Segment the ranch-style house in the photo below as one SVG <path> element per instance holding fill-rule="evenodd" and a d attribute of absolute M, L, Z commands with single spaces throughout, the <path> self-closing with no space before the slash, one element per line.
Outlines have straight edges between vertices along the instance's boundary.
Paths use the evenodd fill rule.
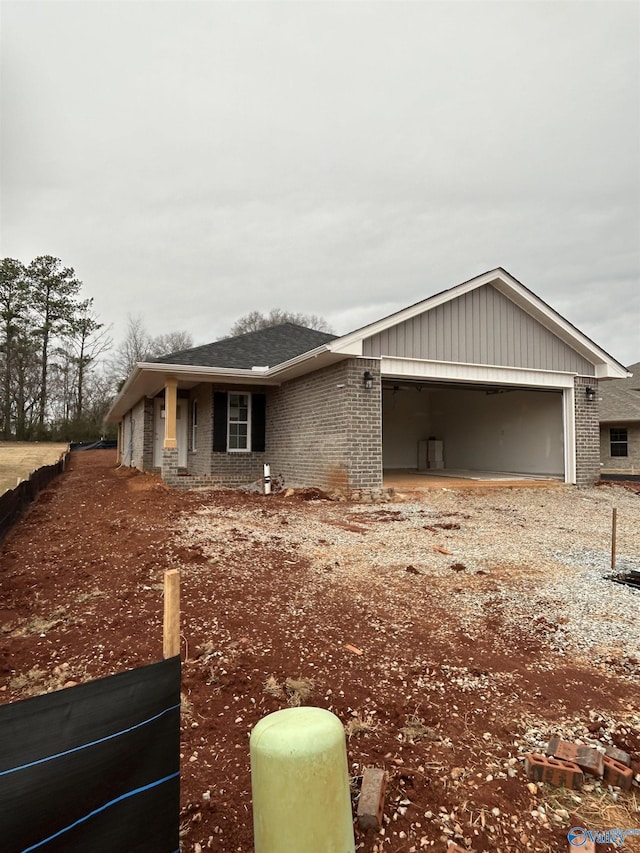
<path fill-rule="evenodd" d="M 118 423 L 118 451 L 121 464 L 160 473 L 166 483 L 183 488 L 213 484 L 241 485 L 260 479 L 265 462 L 286 485 L 373 492 L 383 487 L 385 471 L 498 472 L 557 479 L 580 486 L 595 482 L 600 473 L 599 382 L 630 377 L 627 369 L 501 267 L 497 268 L 345 335 L 336 336 L 287 323 L 137 364 L 114 401 L 107 420 Z"/>

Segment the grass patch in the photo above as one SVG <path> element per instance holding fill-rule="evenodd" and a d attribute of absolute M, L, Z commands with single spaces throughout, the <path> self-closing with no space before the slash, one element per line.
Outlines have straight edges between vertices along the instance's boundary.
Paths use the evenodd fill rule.
<path fill-rule="evenodd" d="M 279 698 L 282 696 L 283 690 L 282 686 L 272 674 L 266 680 L 263 686 L 263 691 L 267 694 Z"/>
<path fill-rule="evenodd" d="M 298 679 L 287 678 L 285 684 L 285 688 L 288 704 L 293 707 L 298 707 L 308 700 L 312 694 L 314 685 L 313 680 L 304 678 Z"/>
<path fill-rule="evenodd" d="M 350 740 L 355 736 L 373 731 L 378 727 L 378 723 L 374 719 L 372 714 L 368 714 L 364 715 L 359 712 L 349 720 L 345 725 L 345 730 L 348 740 Z"/>
<path fill-rule="evenodd" d="M 400 728 L 400 732 L 405 739 L 409 741 L 416 742 L 423 740 L 437 741 L 442 739 L 439 734 L 434 728 L 425 725 L 423 719 L 414 714 L 406 717 L 406 725 Z"/>
<path fill-rule="evenodd" d="M 543 785 L 545 811 L 550 815 L 563 808 L 571 817 L 566 822 L 567 827 L 574 817 L 580 826 L 596 831 L 615 829 L 636 828 L 640 826 L 640 801 L 635 790 L 624 792 L 618 791 L 615 802 L 607 789 L 597 789 L 592 792 L 576 791 Z M 640 836 L 627 836 L 622 850 L 637 853 L 640 849 Z"/>
<path fill-rule="evenodd" d="M 67 449 L 69 445 L 61 443 L 15 442 L 0 441 L 0 494 L 15 487 L 18 479 L 28 479 L 31 472 L 44 466 L 56 463 Z"/>

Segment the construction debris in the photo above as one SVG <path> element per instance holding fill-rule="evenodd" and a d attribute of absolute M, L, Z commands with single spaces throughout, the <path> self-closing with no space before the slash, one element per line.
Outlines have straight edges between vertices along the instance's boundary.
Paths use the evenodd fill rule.
<path fill-rule="evenodd" d="M 358 803 L 357 815 L 359 827 L 363 830 L 373 829 L 377 831 L 381 829 L 387 778 L 386 773 L 383 769 L 375 768 L 366 768 L 363 774 L 361 791 Z"/>

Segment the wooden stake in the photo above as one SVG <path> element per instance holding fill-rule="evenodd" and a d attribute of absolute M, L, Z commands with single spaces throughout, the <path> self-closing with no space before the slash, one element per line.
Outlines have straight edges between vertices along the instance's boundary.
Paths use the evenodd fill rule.
<path fill-rule="evenodd" d="M 612 513 L 612 528 L 611 551 L 611 568 L 615 570 L 616 558 L 616 545 L 617 523 L 617 508 L 614 507 Z"/>
<path fill-rule="evenodd" d="M 166 659 L 180 655 L 180 573 L 178 569 L 165 570 L 164 579 L 164 619 L 163 642 L 163 657 Z"/>

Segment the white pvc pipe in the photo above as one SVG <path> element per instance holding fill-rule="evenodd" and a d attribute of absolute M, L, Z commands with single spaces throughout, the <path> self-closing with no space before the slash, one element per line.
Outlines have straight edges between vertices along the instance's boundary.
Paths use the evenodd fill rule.
<path fill-rule="evenodd" d="M 264 465 L 264 477 L 263 475 L 264 483 L 264 494 L 266 495 L 271 494 L 271 485 L 270 468 L 270 464 L 266 463 Z"/>

